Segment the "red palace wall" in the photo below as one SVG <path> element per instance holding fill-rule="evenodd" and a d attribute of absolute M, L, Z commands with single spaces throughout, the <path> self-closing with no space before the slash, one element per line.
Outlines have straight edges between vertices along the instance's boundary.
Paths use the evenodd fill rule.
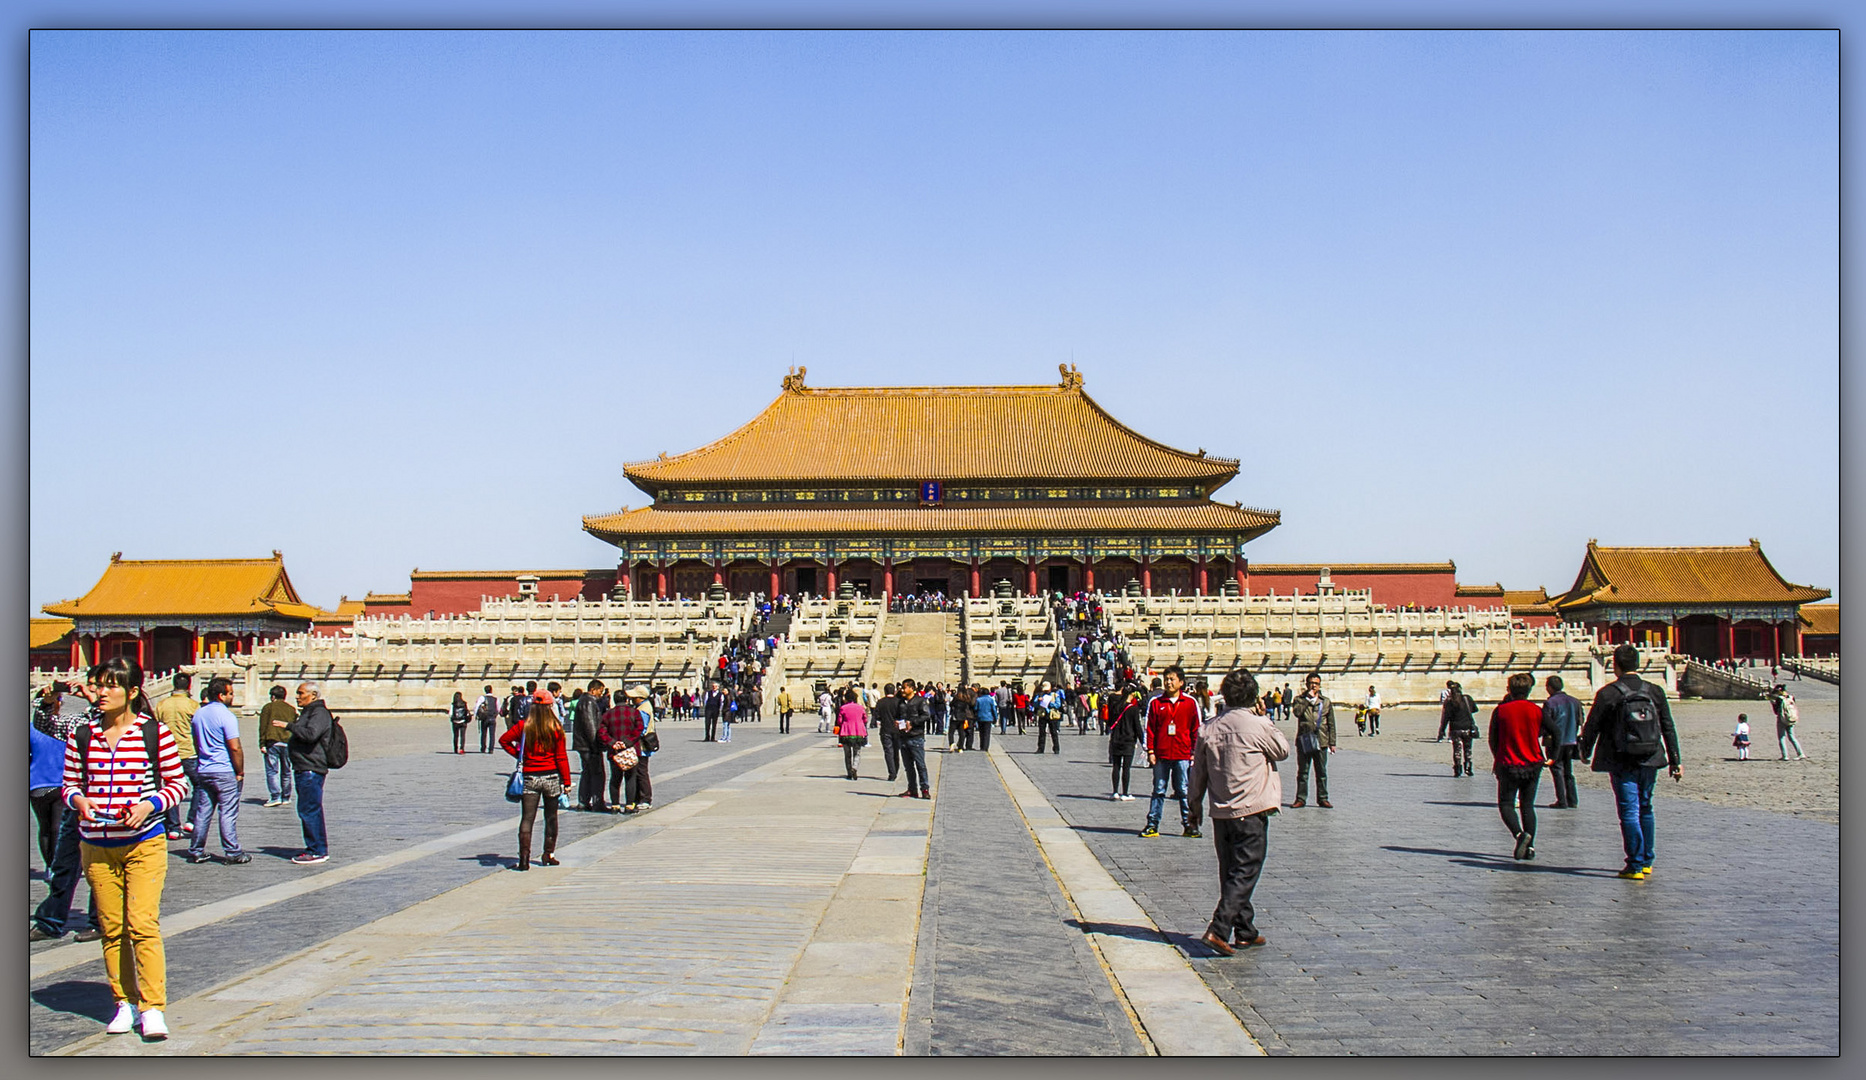
<path fill-rule="evenodd" d="M 411 578 L 410 601 L 405 610 L 413 618 L 419 618 L 431 612 L 436 616 L 468 613 L 478 610 L 483 597 L 516 597 L 520 595 L 519 578 L 523 571 L 514 571 L 508 576 L 493 577 L 477 573 L 472 576 Z M 591 570 L 578 577 L 540 576 L 537 586 L 537 599 L 550 601 L 575 599 L 598 600 L 609 594 L 615 583 L 615 572 L 611 570 Z M 386 613 L 400 613 L 401 608 L 383 608 Z"/>
<path fill-rule="evenodd" d="M 1484 606 L 1481 602 L 1463 601 L 1456 597 L 1455 569 L 1448 567 L 1444 571 L 1378 572 L 1356 572 L 1351 569 L 1331 569 L 1330 576 L 1336 590 L 1371 590 L 1373 602 L 1391 607 L 1413 604 L 1425 608 L 1465 606 L 1469 604 Z M 1248 571 L 1249 589 L 1253 595 L 1264 595 L 1274 590 L 1277 595 L 1286 596 L 1299 591 L 1303 595 L 1315 595 L 1319 573 L 1313 570 L 1287 571 L 1249 566 Z"/>

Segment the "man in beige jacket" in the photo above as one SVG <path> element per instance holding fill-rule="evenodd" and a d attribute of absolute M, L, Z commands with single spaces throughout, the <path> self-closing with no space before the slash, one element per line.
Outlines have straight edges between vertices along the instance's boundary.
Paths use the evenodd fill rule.
<path fill-rule="evenodd" d="M 1256 931 L 1251 897 L 1260 875 L 1267 848 L 1267 822 L 1281 804 L 1281 784 L 1273 763 L 1288 758 L 1291 747 L 1286 737 L 1262 713 L 1256 679 L 1240 668 L 1227 674 L 1220 687 L 1226 708 L 1202 730 L 1191 764 L 1188 800 L 1194 828 L 1208 794 L 1220 875 L 1221 896 L 1209 927 L 1200 940 L 1219 955 L 1230 956 L 1239 948 L 1262 946 L 1266 939 Z"/>

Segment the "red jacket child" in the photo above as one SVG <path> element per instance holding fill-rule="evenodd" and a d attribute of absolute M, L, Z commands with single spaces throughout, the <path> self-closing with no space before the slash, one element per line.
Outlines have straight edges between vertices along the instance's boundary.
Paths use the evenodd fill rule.
<path fill-rule="evenodd" d="M 1146 750 L 1157 760 L 1189 760 L 1193 759 L 1200 723 L 1200 708 L 1195 700 L 1183 692 L 1173 699 L 1163 695 L 1154 698 L 1148 706 Z"/>

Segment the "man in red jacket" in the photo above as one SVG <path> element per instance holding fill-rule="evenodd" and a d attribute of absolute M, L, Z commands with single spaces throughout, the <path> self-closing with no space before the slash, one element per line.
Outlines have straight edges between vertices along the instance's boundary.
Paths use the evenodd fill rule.
<path fill-rule="evenodd" d="M 1163 672 L 1164 693 L 1152 699 L 1147 706 L 1146 751 L 1153 774 L 1153 789 L 1146 826 L 1139 835 L 1143 837 L 1157 837 L 1169 779 L 1182 816 L 1183 836 L 1200 838 L 1201 832 L 1194 824 L 1187 796 L 1189 768 L 1197 742 L 1201 714 L 1197 702 L 1183 692 L 1184 672 L 1175 664 Z"/>

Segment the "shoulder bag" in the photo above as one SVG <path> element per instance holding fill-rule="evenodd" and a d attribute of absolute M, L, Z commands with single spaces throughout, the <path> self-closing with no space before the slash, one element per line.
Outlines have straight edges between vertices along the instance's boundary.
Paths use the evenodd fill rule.
<path fill-rule="evenodd" d="M 505 798 L 508 802 L 517 803 L 522 802 L 522 797 L 524 793 L 523 784 L 523 766 L 525 754 L 525 741 L 522 735 L 517 767 L 510 774 L 505 791 Z"/>

